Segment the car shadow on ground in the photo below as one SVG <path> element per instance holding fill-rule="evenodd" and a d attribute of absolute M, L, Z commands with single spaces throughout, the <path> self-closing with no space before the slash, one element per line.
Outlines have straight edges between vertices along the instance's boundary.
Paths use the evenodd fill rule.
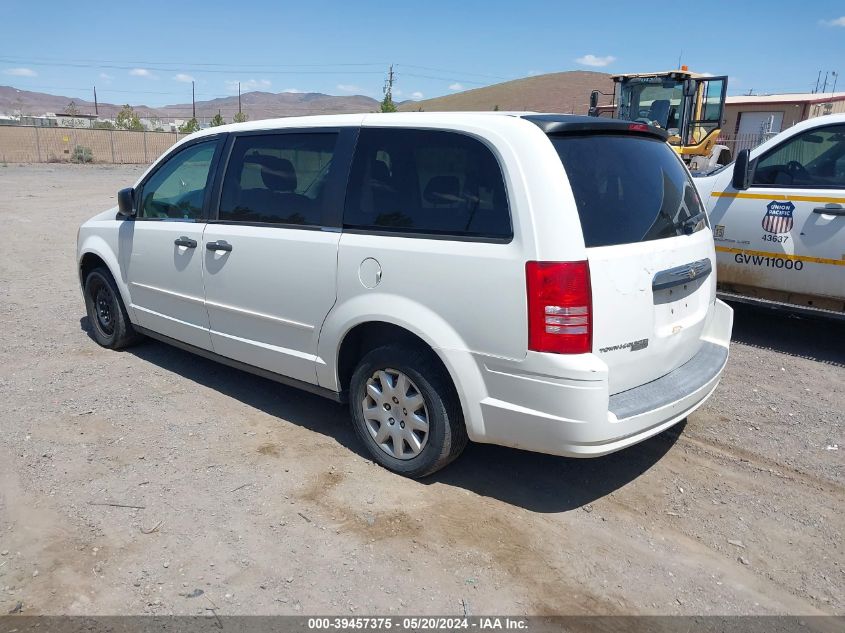
<path fill-rule="evenodd" d="M 567 511 L 582 507 L 630 483 L 658 462 L 675 443 L 685 424 L 681 423 L 654 438 L 612 455 L 590 459 L 573 459 L 540 454 L 491 445 L 471 443 L 456 462 L 420 482 L 427 485 L 438 483 L 457 487 L 532 511 L 546 513 Z M 157 341 L 148 340 L 124 351 L 167 371 L 175 373 L 200 385 L 217 391 L 258 410 L 334 439 L 338 444 L 364 458 L 369 458 L 352 428 L 347 407 L 315 395 L 238 370 Z M 80 327 L 91 336 L 87 316 L 80 320 Z"/>
<path fill-rule="evenodd" d="M 734 324 L 732 340 L 753 347 L 771 350 L 828 364 L 845 367 L 845 322 L 828 319 L 796 316 L 781 311 L 738 303 L 731 303 L 734 310 Z"/>

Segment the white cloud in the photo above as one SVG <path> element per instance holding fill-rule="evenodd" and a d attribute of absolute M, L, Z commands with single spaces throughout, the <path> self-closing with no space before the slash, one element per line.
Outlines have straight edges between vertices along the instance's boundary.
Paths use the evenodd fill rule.
<path fill-rule="evenodd" d="M 365 94 L 364 89 L 356 85 L 350 84 L 337 84 L 336 89 L 342 92 L 350 93 L 355 94 Z"/>
<path fill-rule="evenodd" d="M 715 76 L 714 73 L 710 72 L 701 72 L 700 75 L 707 77 L 711 77 Z"/>
<path fill-rule="evenodd" d="M 287 88 L 281 91 L 284 93 L 296 94 L 300 94 L 305 92 L 296 88 Z"/>
<path fill-rule="evenodd" d="M 822 21 L 822 24 L 833 27 L 837 26 L 841 27 L 845 27 L 845 16 L 844 16 L 830 20 Z"/>
<path fill-rule="evenodd" d="M 412 100 L 420 100 L 424 98 L 424 94 L 422 92 L 418 91 L 413 91 L 410 96 Z"/>
<path fill-rule="evenodd" d="M 135 68 L 129 71 L 129 75 L 133 76 L 149 78 L 153 78 L 154 76 L 149 69 L 142 68 Z"/>
<path fill-rule="evenodd" d="M 5 69 L 3 72 L 8 75 L 20 77 L 33 77 L 37 76 L 37 72 L 29 68 L 21 68 L 13 68 Z"/>
<path fill-rule="evenodd" d="M 266 79 L 250 79 L 245 81 L 240 81 L 241 91 L 242 92 L 261 90 L 266 90 L 270 88 L 272 84 L 272 82 Z M 235 80 L 225 81 L 226 88 L 229 93 L 237 94 L 239 81 Z"/>
<path fill-rule="evenodd" d="M 189 83 L 194 81 L 194 77 L 188 74 L 182 73 L 178 73 L 172 78 L 175 80 L 180 82 Z"/>
<path fill-rule="evenodd" d="M 540 70 L 529 70 L 526 75 L 530 77 L 539 75 L 544 74 L 544 72 Z"/>
<path fill-rule="evenodd" d="M 464 90 L 464 86 L 460 83 L 458 82 L 454 82 L 448 86 L 449 89 L 453 91 L 459 91 Z"/>
<path fill-rule="evenodd" d="M 112 80 L 114 78 L 113 76 L 103 72 L 99 73 L 99 78 L 108 81 Z"/>
<path fill-rule="evenodd" d="M 614 62 L 616 58 L 610 55 L 606 56 L 598 56 L 591 54 L 587 54 L 576 59 L 576 63 L 583 65 L 594 67 L 604 67 Z"/>

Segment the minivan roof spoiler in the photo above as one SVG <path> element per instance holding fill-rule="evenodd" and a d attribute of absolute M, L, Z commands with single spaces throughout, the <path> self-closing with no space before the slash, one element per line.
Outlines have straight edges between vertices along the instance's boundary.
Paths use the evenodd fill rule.
<path fill-rule="evenodd" d="M 558 114 L 530 114 L 520 117 L 537 125 L 542 131 L 548 135 L 595 133 L 602 134 L 633 134 L 650 136 L 664 141 L 668 140 L 668 133 L 663 129 L 642 123 L 613 119 L 603 119 L 598 117 Z"/>

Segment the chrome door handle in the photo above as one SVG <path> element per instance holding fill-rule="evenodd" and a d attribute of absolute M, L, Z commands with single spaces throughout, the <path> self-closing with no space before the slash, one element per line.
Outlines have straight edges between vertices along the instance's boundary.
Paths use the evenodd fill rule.
<path fill-rule="evenodd" d="M 231 252 L 233 249 L 232 245 L 224 241 L 207 242 L 206 245 L 207 250 L 214 251 L 222 251 Z"/>

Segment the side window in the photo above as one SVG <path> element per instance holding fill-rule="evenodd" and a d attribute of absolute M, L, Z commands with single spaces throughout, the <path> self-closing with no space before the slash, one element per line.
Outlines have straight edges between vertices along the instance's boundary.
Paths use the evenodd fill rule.
<path fill-rule="evenodd" d="M 722 108 L 721 99 L 724 88 L 724 79 L 714 79 L 706 82 L 706 88 L 704 92 L 702 105 L 703 109 L 702 114 L 702 121 L 721 124 L 722 116 Z"/>
<path fill-rule="evenodd" d="M 142 202 L 139 209 L 138 217 L 152 219 L 191 220 L 201 219 L 206 186 L 208 185 L 211 164 L 218 141 L 214 140 L 192 145 L 169 158 L 145 183 L 142 190 Z"/>
<path fill-rule="evenodd" d="M 363 128 L 360 133 L 350 175 L 344 214 L 344 226 L 411 233 L 477 237 L 510 238 L 512 233 L 507 197 L 501 169 L 491 150 L 480 141 L 466 135 L 445 131 Z"/>
<path fill-rule="evenodd" d="M 835 125 L 819 129 L 809 130 L 795 136 L 767 153 L 758 160 L 753 181 L 753 185 L 816 188 L 845 188 L 845 125 Z"/>
<path fill-rule="evenodd" d="M 278 224 L 320 225 L 322 220 L 323 196 L 335 149 L 338 134 L 330 132 L 314 132 L 240 136 L 235 140 L 223 182 L 219 214 L 220 221 Z"/>

